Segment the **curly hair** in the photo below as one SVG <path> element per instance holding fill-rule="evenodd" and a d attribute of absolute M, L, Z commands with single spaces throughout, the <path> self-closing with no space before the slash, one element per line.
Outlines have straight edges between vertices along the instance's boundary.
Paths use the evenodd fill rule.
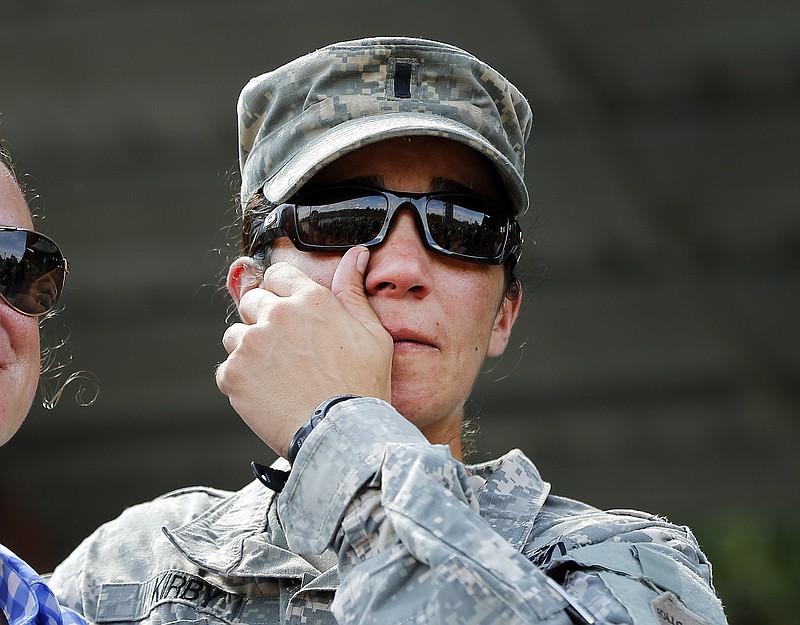
<path fill-rule="evenodd" d="M 91 405 L 95 400 L 99 391 L 96 379 L 93 374 L 83 371 L 68 373 L 66 369 L 72 357 L 67 345 L 67 340 L 54 337 L 40 340 L 40 366 L 38 388 L 43 406 L 48 409 L 54 408 L 60 399 L 68 385 L 77 380 L 88 383 L 89 388 L 81 384 L 76 394 L 77 403 L 84 406 Z M 10 173 L 28 205 L 32 192 L 17 169 L 10 147 L 0 138 L 0 165 Z M 44 331 L 43 322 L 55 316 L 60 309 L 56 309 L 39 318 L 40 332 Z M 36 215 L 32 213 L 32 217 L 35 221 Z"/>

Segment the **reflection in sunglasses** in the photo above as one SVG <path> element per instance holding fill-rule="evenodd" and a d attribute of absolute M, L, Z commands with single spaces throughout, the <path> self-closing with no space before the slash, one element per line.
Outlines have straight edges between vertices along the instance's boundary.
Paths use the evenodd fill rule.
<path fill-rule="evenodd" d="M 251 254 L 260 246 L 282 236 L 288 236 L 299 250 L 344 250 L 355 245 L 377 245 L 384 241 L 396 211 L 406 209 L 415 209 L 423 241 L 429 248 L 440 253 L 472 262 L 502 264 L 510 257 L 517 263 L 522 251 L 522 233 L 515 219 L 494 202 L 476 195 L 443 193 L 397 195 L 386 190 L 369 187 L 335 186 L 315 190 L 298 196 L 295 201 L 279 205 L 255 232 L 249 249 Z"/>
<path fill-rule="evenodd" d="M 18 228 L 0 227 L 0 297 L 13 308 L 24 315 L 35 316 L 45 314 L 53 309 L 61 293 L 69 265 L 57 245 L 49 238 L 37 232 Z"/>

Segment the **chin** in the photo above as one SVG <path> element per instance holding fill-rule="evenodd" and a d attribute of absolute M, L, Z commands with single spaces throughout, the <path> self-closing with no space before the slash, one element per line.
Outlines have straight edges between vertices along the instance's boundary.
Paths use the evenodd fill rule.
<path fill-rule="evenodd" d="M 424 433 L 433 429 L 447 429 L 447 424 L 454 419 L 458 424 L 458 429 L 460 429 L 460 415 L 455 415 L 455 417 L 449 417 L 445 415 L 445 411 L 439 411 L 435 410 L 431 403 L 421 402 L 420 404 L 419 397 L 425 394 L 418 395 L 408 401 L 403 401 L 402 398 L 397 401 L 392 401 L 393 406 L 404 418 L 415 426 Z"/>

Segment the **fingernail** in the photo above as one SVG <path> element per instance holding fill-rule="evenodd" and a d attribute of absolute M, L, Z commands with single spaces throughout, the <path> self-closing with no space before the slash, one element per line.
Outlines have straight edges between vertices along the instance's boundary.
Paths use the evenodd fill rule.
<path fill-rule="evenodd" d="M 369 252 L 366 248 L 359 253 L 357 260 L 357 267 L 360 273 L 365 273 L 368 264 L 369 258 Z"/>

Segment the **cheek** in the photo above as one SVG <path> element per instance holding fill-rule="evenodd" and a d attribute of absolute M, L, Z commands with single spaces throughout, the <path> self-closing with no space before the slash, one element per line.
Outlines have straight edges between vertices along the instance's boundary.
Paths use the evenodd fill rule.
<path fill-rule="evenodd" d="M 37 318 L 21 315 L 3 303 L 0 307 L 0 333 L 2 333 L 2 349 L 10 351 L 16 361 L 39 361 L 39 327 Z"/>
<path fill-rule="evenodd" d="M 271 254 L 271 260 L 273 264 L 279 262 L 286 262 L 299 269 L 317 283 L 331 289 L 333 274 L 341 259 L 342 254 L 338 253 L 310 253 L 297 250 L 288 240 L 282 239 L 276 242 Z"/>
<path fill-rule="evenodd" d="M 12 336 L 12 345 L 18 361 L 26 370 L 26 382 L 34 387 L 38 384 L 41 352 L 39 328 L 37 319 L 22 316 Z"/>
<path fill-rule="evenodd" d="M 473 333 L 476 346 L 480 352 L 485 349 L 499 312 L 502 302 L 502 281 L 493 273 L 482 276 L 482 280 L 473 282 L 463 289 L 461 296 L 457 299 L 464 310 L 463 314 L 467 317 L 466 322 L 474 327 Z"/>
<path fill-rule="evenodd" d="M 0 313 L 0 352 L 2 356 L 2 368 L 0 368 L 0 418 L 0 443 L 11 437 L 24 419 L 34 398 L 39 379 L 40 357 L 39 332 L 37 319 L 25 317 L 5 307 Z"/>
<path fill-rule="evenodd" d="M 495 280 L 489 279 L 476 281 L 474 275 L 469 280 L 459 281 L 451 280 L 454 289 L 447 294 L 444 313 L 450 345 L 465 372 L 479 369 L 490 350 L 493 331 L 501 300 L 502 282 L 499 286 Z"/>

